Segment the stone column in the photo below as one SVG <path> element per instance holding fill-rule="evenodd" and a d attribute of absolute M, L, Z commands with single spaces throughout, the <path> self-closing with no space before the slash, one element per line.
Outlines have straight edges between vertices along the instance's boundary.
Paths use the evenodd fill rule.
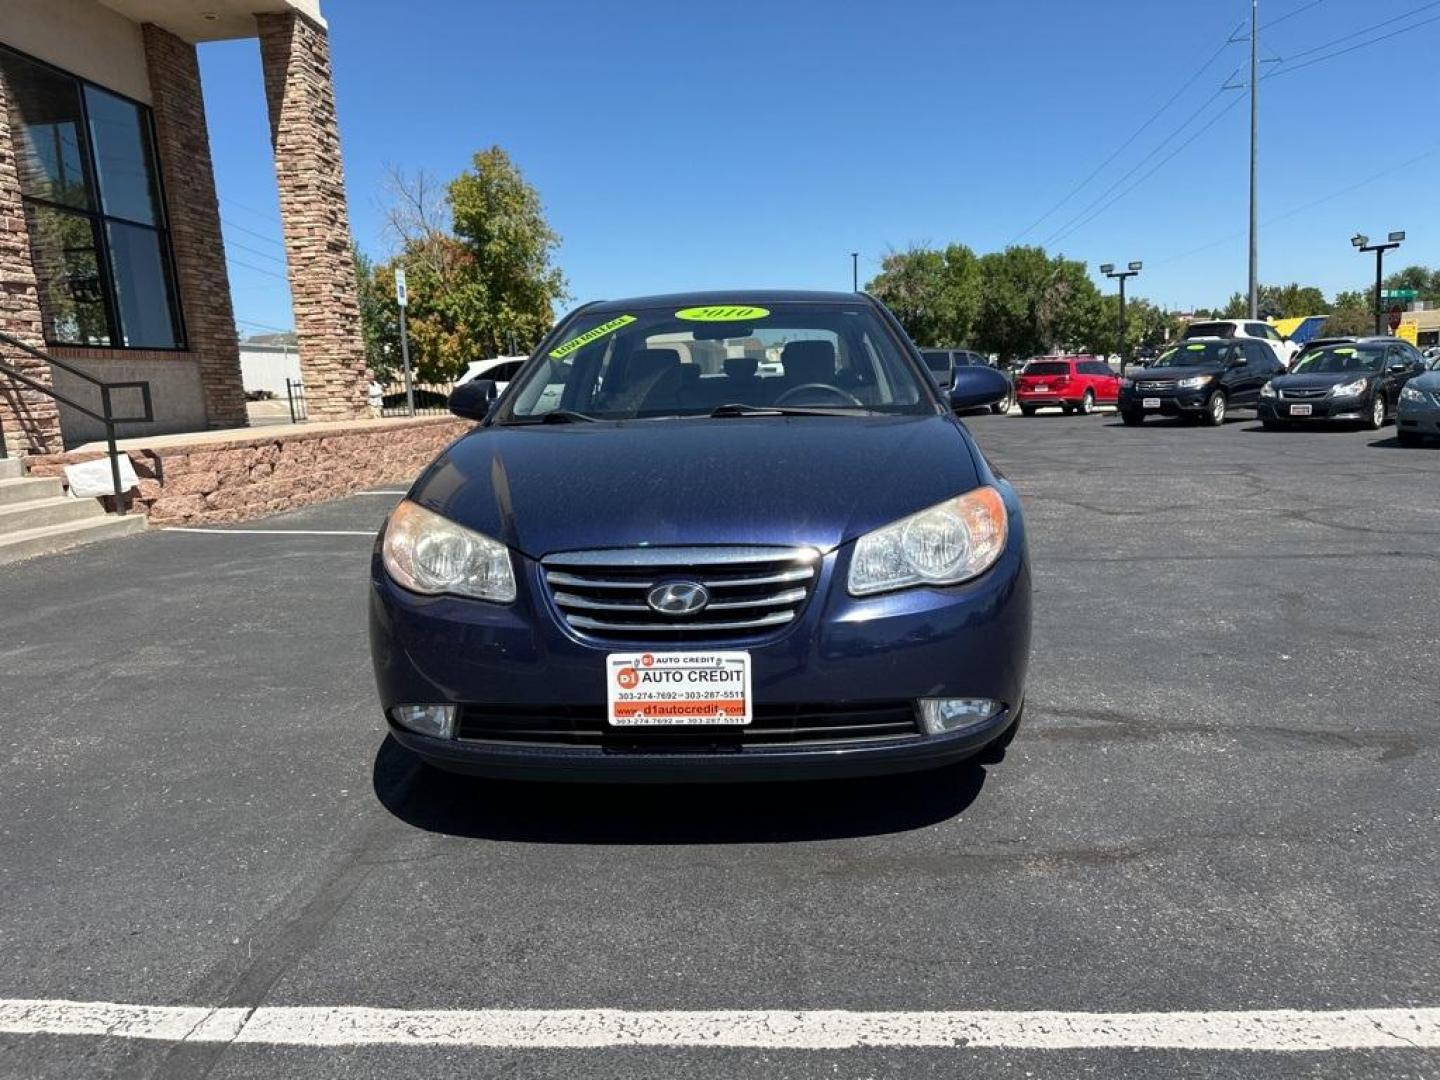
<path fill-rule="evenodd" d="M 248 424 L 239 353 L 197 57 L 195 47 L 156 25 L 146 23 L 142 28 L 168 220 L 177 269 L 179 294 L 189 350 L 198 357 L 208 425 L 213 428 L 243 427 Z"/>
<path fill-rule="evenodd" d="M 369 376 L 362 336 L 328 42 L 325 29 L 295 12 L 256 15 L 271 127 L 300 361 L 309 416 L 317 420 L 349 419 L 362 415 Z"/>
<path fill-rule="evenodd" d="M 0 330 L 36 348 L 44 349 L 44 335 L 28 229 L 21 199 L 16 142 L 21 137 L 18 118 L 12 118 L 4 77 L 0 73 Z M 53 399 L 0 375 L 0 425 L 9 455 L 16 456 L 29 453 L 51 453 L 63 450 L 57 406 Z M 0 342 L 0 360 L 46 386 L 51 384 L 50 365 Z"/>

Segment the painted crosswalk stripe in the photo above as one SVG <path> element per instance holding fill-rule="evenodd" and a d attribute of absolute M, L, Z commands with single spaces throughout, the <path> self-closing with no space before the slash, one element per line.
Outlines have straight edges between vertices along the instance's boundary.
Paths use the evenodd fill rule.
<path fill-rule="evenodd" d="M 843 1050 L 867 1047 L 926 1048 L 978 1047 L 1039 1050 L 1124 1049 L 1242 1052 L 1326 1052 L 1380 1049 L 1440 1049 L 1440 1008 L 1387 1008 L 1326 1011 L 1293 1010 L 1106 1013 L 1046 1011 L 942 1011 L 898 1012 L 743 1010 L 738 1011 L 538 1010 L 408 1010 L 347 1006 L 264 1006 L 256 1009 L 168 1006 L 33 999 L 0 999 L 0 1033 L 83 1036 L 179 1042 L 236 1043 L 322 1047 L 381 1045 L 526 1049 L 578 1049 L 616 1047 L 731 1048 L 790 1050 Z"/>

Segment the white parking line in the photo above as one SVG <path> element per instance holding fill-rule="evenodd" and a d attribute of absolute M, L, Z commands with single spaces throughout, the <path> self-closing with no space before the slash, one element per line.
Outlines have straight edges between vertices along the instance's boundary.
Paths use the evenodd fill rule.
<path fill-rule="evenodd" d="M 403 496 L 409 493 L 404 490 L 376 490 L 372 491 L 365 491 L 353 492 L 352 495 L 368 496 Z"/>
<path fill-rule="evenodd" d="M 319 536 L 362 536 L 374 538 L 377 530 L 362 531 L 320 530 L 252 529 L 178 527 L 162 527 L 161 531 L 200 534 L 224 535 L 228 536 L 239 535 L 292 536 L 298 535 Z"/>
<path fill-rule="evenodd" d="M 199 1006 L 154 1006 L 58 1000 L 0 999 L 0 1032 L 11 1034 L 75 1035 L 180 1042 L 228 1042 L 294 1046 L 416 1045 L 420 1046 L 543 1049 L 621 1047 L 632 1046 L 798 1050 L 841 1050 L 866 1047 L 938 1048 L 977 1047 L 1044 1050 L 1107 1049 L 1255 1052 L 1318 1052 L 1375 1049 L 1440 1049 L 1440 1008 L 1390 1008 L 1338 1011 L 1276 1010 L 1246 1012 L 1098 1013 L 1037 1011 L 875 1012 L 833 1011 L 403 1010 L 342 1006 L 314 1006 L 211 1009 Z"/>

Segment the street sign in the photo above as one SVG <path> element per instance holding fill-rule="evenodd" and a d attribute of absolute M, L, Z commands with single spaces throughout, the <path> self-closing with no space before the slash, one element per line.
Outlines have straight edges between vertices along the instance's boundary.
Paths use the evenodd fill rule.
<path fill-rule="evenodd" d="M 397 304 L 403 308 L 407 306 L 408 300 L 405 272 L 402 268 L 395 271 L 395 287 Z"/>
<path fill-rule="evenodd" d="M 1382 298 L 1387 300 L 1404 301 L 1412 301 L 1418 298 L 1418 290 L 1409 288 L 1402 288 L 1398 289 L 1388 289 L 1382 290 Z"/>

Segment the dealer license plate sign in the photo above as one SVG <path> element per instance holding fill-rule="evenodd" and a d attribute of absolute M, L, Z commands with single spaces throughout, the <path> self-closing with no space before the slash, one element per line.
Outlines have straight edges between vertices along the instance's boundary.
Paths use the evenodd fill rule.
<path fill-rule="evenodd" d="M 1044 392 L 1048 392 L 1049 388 L 1048 385 L 1036 385 L 1033 391 L 1042 393 Z"/>
<path fill-rule="evenodd" d="M 1158 398 L 1142 398 L 1142 408 L 1147 409 L 1159 409 L 1161 406 L 1161 400 Z"/>
<path fill-rule="evenodd" d="M 1308 416 L 1312 415 L 1312 405 L 1308 404 L 1292 404 L 1289 409 L 1290 416 Z"/>
<path fill-rule="evenodd" d="M 750 724 L 752 717 L 750 654 L 743 652 L 645 652 L 608 654 L 606 661 L 607 712 L 610 725 L 622 727 L 698 726 L 737 726 Z"/>

